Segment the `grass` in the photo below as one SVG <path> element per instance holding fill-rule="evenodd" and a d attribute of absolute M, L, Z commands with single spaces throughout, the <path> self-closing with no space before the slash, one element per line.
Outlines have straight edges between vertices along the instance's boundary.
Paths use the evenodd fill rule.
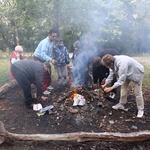
<path fill-rule="evenodd" d="M 5 58 L 0 58 L 0 86 L 4 85 L 6 83 L 11 80 L 10 75 L 10 69 L 9 58 L 7 57 L 3 57 Z"/>
<path fill-rule="evenodd" d="M 150 87 L 150 78 L 149 80 L 150 76 L 150 58 L 148 57 L 133 57 L 140 62 L 140 63 L 144 65 L 145 73 L 144 72 L 143 86 L 146 87 Z"/>
<path fill-rule="evenodd" d="M 10 70 L 9 57 L 2 57 L 4 58 L 0 58 L 0 86 L 1 86 L 10 81 L 11 79 L 9 75 L 10 74 Z M 149 57 L 133 57 L 137 60 L 142 64 L 144 65 L 145 69 L 145 73 L 143 81 L 143 86 L 146 87 L 150 87 L 150 79 L 149 81 L 150 75 L 150 61 Z M 57 72 L 53 65 L 52 66 L 52 80 L 57 79 Z"/>
<path fill-rule="evenodd" d="M 145 70 L 143 82 L 143 86 L 148 87 L 150 87 L 150 78 L 149 80 L 150 76 L 150 63 L 148 64 L 142 63 L 144 66 Z"/>
<path fill-rule="evenodd" d="M 10 58 L 8 57 L 1 57 L 0 60 L 0 87 L 4 85 L 6 83 L 12 80 L 10 77 Z M 57 72 L 53 65 L 52 66 L 52 79 L 57 79 Z M 28 57 L 29 59 L 33 59 L 34 58 Z"/>

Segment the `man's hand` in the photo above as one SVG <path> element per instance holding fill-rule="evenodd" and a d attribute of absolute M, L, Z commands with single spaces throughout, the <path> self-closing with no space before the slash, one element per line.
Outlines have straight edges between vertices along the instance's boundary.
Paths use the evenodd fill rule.
<path fill-rule="evenodd" d="M 52 58 L 51 62 L 54 66 L 56 63 L 57 62 L 53 59 Z"/>
<path fill-rule="evenodd" d="M 106 88 L 107 84 L 106 82 L 105 84 L 101 85 L 101 88 L 104 90 Z"/>
<path fill-rule="evenodd" d="M 47 99 L 47 97 L 41 96 L 41 99 L 44 101 L 48 100 Z"/>
<path fill-rule="evenodd" d="M 106 78 L 104 78 L 101 83 L 101 85 L 104 85 L 106 80 Z"/>
<path fill-rule="evenodd" d="M 98 87 L 97 84 L 94 84 L 93 87 L 95 89 L 99 88 Z"/>
<path fill-rule="evenodd" d="M 114 89 L 113 85 L 112 87 L 108 87 L 104 88 L 104 92 L 107 93 L 108 93 Z"/>

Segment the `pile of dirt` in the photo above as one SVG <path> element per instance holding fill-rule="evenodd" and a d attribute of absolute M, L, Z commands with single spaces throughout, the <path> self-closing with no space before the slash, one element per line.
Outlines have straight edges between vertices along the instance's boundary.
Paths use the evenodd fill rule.
<path fill-rule="evenodd" d="M 118 103 L 119 98 L 113 99 L 102 99 L 86 97 L 88 93 L 84 95 L 87 103 L 83 106 L 73 106 L 73 101 L 70 100 L 70 95 L 66 96 L 71 89 L 68 87 L 63 87 L 57 86 L 56 80 L 51 84 L 54 88 L 48 97 L 48 101 L 44 102 L 44 106 L 53 105 L 54 107 L 52 110 L 41 116 L 38 116 L 36 111 L 31 109 L 27 109 L 24 105 L 23 100 L 23 95 L 22 91 L 19 87 L 9 90 L 9 92 L 1 97 L 0 102 L 0 119 L 4 124 L 6 130 L 13 133 L 32 134 L 56 134 L 77 132 L 81 131 L 86 132 L 115 132 L 126 133 L 150 130 L 150 125 L 149 127 L 150 119 L 150 93 L 148 88 L 143 87 L 143 91 L 145 103 L 145 113 L 143 118 L 139 119 L 135 116 L 137 112 L 135 98 L 132 90 L 129 91 L 128 102 L 125 107 L 128 108 L 128 111 L 122 110 L 113 110 L 112 106 Z M 93 150 L 98 149 L 136 149 L 150 149 L 150 141 L 138 143 L 126 144 L 128 143 L 104 142 L 85 142 L 81 143 L 73 142 L 60 142 L 56 141 L 48 142 L 17 142 L 19 141 L 12 142 L 8 141 L 0 145 L 0 149 L 15 150 L 23 150 L 34 149 L 38 150 L 59 149 L 63 150 L 68 149 L 74 150 L 81 149 Z M 88 89 L 90 94 L 91 89 Z"/>

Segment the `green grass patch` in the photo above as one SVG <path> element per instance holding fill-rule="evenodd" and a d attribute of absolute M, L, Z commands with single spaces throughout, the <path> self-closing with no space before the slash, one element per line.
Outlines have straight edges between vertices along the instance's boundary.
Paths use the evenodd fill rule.
<path fill-rule="evenodd" d="M 10 63 L 9 59 L 10 60 L 7 56 L 7 58 L 0 58 L 0 86 L 4 85 L 6 83 L 11 80 L 10 75 L 9 77 L 10 73 L 10 65 L 9 61 Z"/>
<path fill-rule="evenodd" d="M 0 87 L 4 85 L 6 83 L 12 80 L 10 77 L 10 58 L 6 57 L 2 58 L 0 58 Z M 57 72 L 53 65 L 52 66 L 52 80 L 56 80 L 57 78 Z M 34 59 L 32 57 L 30 58 L 31 57 L 27 57 L 30 59 Z"/>
<path fill-rule="evenodd" d="M 141 62 L 144 66 L 145 70 L 143 82 L 143 86 L 148 87 L 150 87 L 150 62 Z"/>
<path fill-rule="evenodd" d="M 9 75 L 10 73 L 10 63 L 9 65 L 10 61 L 9 63 L 10 58 L 8 57 L 3 57 L 5 58 L 0 58 L 0 86 L 1 86 L 10 81 L 11 79 Z M 144 65 L 145 69 L 145 73 L 143 81 L 143 86 L 146 87 L 150 87 L 150 61 L 149 57 L 133 57 L 137 60 L 142 64 Z M 52 80 L 56 80 L 57 78 L 57 72 L 53 65 L 52 66 Z"/>

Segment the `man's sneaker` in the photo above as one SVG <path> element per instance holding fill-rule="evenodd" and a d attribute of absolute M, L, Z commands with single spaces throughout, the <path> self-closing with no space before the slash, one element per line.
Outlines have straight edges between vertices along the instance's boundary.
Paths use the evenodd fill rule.
<path fill-rule="evenodd" d="M 142 110 L 138 110 L 137 118 L 142 118 L 144 114 L 144 111 Z"/>
<path fill-rule="evenodd" d="M 119 103 L 113 106 L 111 107 L 116 110 L 120 109 L 124 109 L 124 106 L 121 104 Z"/>
<path fill-rule="evenodd" d="M 48 90 L 52 90 L 55 89 L 51 86 L 48 86 L 47 88 Z"/>

